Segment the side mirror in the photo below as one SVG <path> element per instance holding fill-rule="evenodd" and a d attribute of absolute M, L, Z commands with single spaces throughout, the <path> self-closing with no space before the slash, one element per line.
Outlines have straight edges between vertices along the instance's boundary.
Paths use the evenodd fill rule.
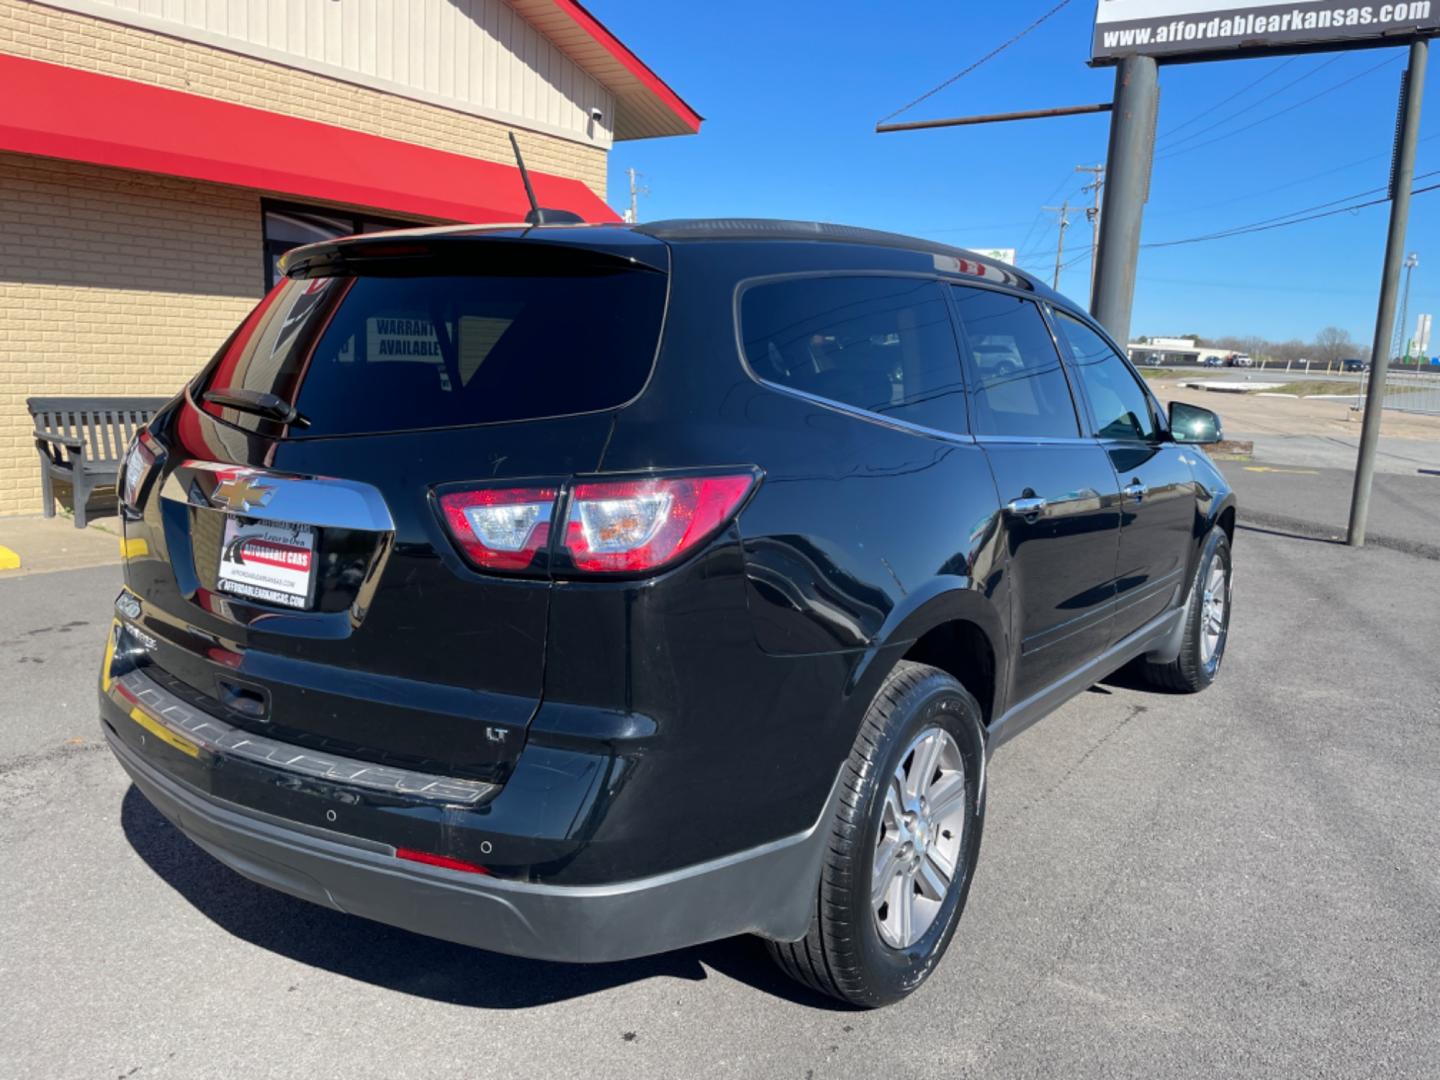
<path fill-rule="evenodd" d="M 1169 405 L 1168 411 L 1170 428 L 1173 439 L 1179 443 L 1206 445 L 1218 443 L 1223 440 L 1222 422 L 1218 414 L 1206 408 L 1173 400 Z"/>

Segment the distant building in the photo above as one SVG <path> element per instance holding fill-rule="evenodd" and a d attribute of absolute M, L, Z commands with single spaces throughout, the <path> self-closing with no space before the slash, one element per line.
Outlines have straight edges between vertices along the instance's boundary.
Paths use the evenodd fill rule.
<path fill-rule="evenodd" d="M 577 212 L 588 221 L 619 219 L 605 202 L 608 152 L 615 141 L 695 133 L 701 117 L 576 0 L 210 0 L 0 0 L 0 515 L 38 510 L 40 483 L 25 398 L 32 395 L 167 395 L 200 369 L 275 279 L 275 262 L 289 247 L 339 235 L 420 223 L 521 221 L 528 206 L 507 135 L 516 133 L 541 204 Z"/>
<path fill-rule="evenodd" d="M 1153 366 L 1193 364 L 1200 364 L 1213 357 L 1223 361 L 1234 354 L 1231 350 L 1199 345 L 1194 338 L 1151 337 L 1144 343 L 1130 343 L 1127 348 L 1131 360 L 1138 366 Z"/>

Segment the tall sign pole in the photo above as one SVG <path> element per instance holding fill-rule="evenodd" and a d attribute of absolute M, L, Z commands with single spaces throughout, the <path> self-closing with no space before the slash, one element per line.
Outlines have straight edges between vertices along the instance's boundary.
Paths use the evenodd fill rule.
<path fill-rule="evenodd" d="M 1129 55 L 1118 63 L 1092 297 L 1092 314 L 1122 347 L 1129 339 L 1143 212 L 1149 193 L 1158 106 L 1158 68 L 1154 56 Z"/>
<path fill-rule="evenodd" d="M 1403 76 L 1391 186 L 1391 212 L 1371 360 L 1371 376 L 1368 388 L 1350 512 L 1347 542 L 1352 547 L 1364 546 L 1376 451 L 1380 427 L 1400 274 L 1402 268 L 1428 54 L 1428 40 L 1421 38 L 1410 43 L 1409 67 Z"/>

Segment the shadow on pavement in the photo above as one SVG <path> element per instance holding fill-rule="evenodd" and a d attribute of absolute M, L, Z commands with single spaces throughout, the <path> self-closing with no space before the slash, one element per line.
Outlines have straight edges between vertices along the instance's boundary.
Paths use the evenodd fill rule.
<path fill-rule="evenodd" d="M 486 1009 L 518 1009 L 566 1000 L 657 977 L 704 981 L 711 968 L 758 991 L 821 1010 L 846 1010 L 846 1006 L 801 987 L 777 970 L 757 938 L 740 937 L 633 961 L 594 965 L 566 964 L 511 957 L 430 938 L 306 902 L 249 881 L 211 857 L 180 832 L 131 785 L 122 801 L 120 817 L 125 837 L 142 860 L 193 907 L 224 930 L 245 941 L 301 963 L 384 988 L 450 1004 Z"/>
<path fill-rule="evenodd" d="M 1242 523 L 1236 523 L 1236 530 L 1242 532 L 1255 533 L 1287 539 L 1318 543 L 1336 546 L 1346 546 L 1343 540 L 1332 537 L 1326 537 L 1314 535 L 1307 535 L 1297 532 L 1293 532 Z"/>

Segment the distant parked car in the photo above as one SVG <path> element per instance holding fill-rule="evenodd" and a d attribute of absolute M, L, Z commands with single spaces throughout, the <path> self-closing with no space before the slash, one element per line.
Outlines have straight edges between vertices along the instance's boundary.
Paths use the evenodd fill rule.
<path fill-rule="evenodd" d="M 1222 367 L 1226 363 L 1218 356 L 1206 356 L 1202 362 L 1203 366 L 1208 367 Z"/>
<path fill-rule="evenodd" d="M 1369 367 L 1369 364 L 1358 358 L 1350 358 L 1342 360 L 1342 370 L 1345 372 L 1355 372 L 1359 373 L 1367 371 Z"/>
<path fill-rule="evenodd" d="M 1254 366 L 1254 361 L 1250 356 L 1243 354 L 1234 356 L 1230 360 L 1230 365 L 1235 367 L 1250 368 Z"/>

